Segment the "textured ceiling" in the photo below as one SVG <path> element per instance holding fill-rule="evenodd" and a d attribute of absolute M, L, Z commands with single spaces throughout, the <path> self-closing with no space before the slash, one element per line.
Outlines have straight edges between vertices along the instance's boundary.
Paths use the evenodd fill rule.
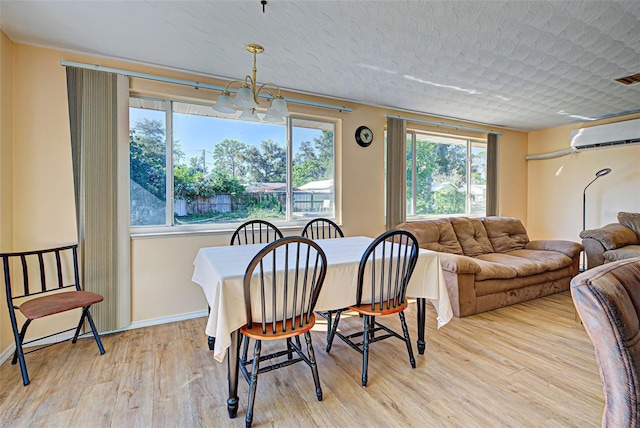
<path fill-rule="evenodd" d="M 260 1 L 1 1 L 0 6 L 0 27 L 15 42 L 93 54 L 227 78 L 240 78 L 250 72 L 252 57 L 243 47 L 249 43 L 261 43 L 266 51 L 258 57 L 258 81 L 273 81 L 290 90 L 523 130 L 542 129 L 640 110 L 640 83 L 626 87 L 613 79 L 640 72 L 640 1 L 325 1 L 296 1 L 270 0 L 263 15 Z"/>

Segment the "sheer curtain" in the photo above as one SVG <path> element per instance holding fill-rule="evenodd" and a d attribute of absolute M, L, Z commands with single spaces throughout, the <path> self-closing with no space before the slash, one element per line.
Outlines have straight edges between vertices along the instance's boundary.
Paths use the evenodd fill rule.
<path fill-rule="evenodd" d="M 130 325 L 130 250 L 129 223 L 128 78 L 122 75 L 73 67 L 66 67 L 74 182 L 81 276 L 81 281 L 85 290 L 104 295 L 104 302 L 92 308 L 92 313 L 99 331 L 111 331 Z"/>
<path fill-rule="evenodd" d="M 497 180 L 498 148 L 498 135 L 490 133 L 487 140 L 487 169 L 486 192 L 486 216 L 494 216 L 498 215 L 498 193 Z"/>
<path fill-rule="evenodd" d="M 386 224 L 387 230 L 394 228 L 398 224 L 406 221 L 406 120 L 397 118 L 387 118 L 387 165 L 386 188 Z"/>

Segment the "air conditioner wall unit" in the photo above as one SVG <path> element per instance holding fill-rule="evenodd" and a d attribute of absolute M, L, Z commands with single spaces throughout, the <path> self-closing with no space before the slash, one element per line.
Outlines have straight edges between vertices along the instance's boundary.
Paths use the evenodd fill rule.
<path fill-rule="evenodd" d="M 636 144 L 640 143 L 640 119 L 629 120 L 579 129 L 571 131 L 571 147 L 577 150 L 581 150 L 630 144 Z"/>

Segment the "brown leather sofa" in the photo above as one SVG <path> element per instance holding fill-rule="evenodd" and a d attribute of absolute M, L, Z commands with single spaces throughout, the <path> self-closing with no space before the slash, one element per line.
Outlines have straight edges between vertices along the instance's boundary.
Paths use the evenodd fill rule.
<path fill-rule="evenodd" d="M 640 257 L 605 264 L 578 275 L 571 282 L 571 293 L 576 309 L 593 344 L 603 386 L 605 401 L 602 423 L 602 427 L 631 428 L 640 427 Z"/>
<path fill-rule="evenodd" d="M 439 252 L 447 288 L 455 316 L 462 317 L 537 298 L 569 289 L 570 280 L 578 273 L 580 252 L 584 248 L 578 243 L 559 240 L 548 240 L 530 241 L 523 224 L 519 219 L 506 217 L 487 217 L 483 218 L 453 217 L 430 220 L 402 223 L 396 227 L 412 232 L 416 237 L 421 248 Z"/>
<path fill-rule="evenodd" d="M 610 262 L 637 257 L 640 257 L 640 213 L 635 213 L 619 212 L 617 216 L 618 223 L 608 224 L 600 228 L 587 230 L 581 232 L 582 243 L 585 249 L 588 269 Z"/>

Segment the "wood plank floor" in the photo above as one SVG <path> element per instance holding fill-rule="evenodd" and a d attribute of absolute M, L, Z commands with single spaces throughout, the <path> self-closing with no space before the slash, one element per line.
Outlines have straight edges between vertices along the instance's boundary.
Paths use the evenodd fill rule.
<path fill-rule="evenodd" d="M 254 413 L 254 426 L 300 427 L 424 427 L 599 427 L 604 406 L 603 394 L 592 345 L 581 324 L 574 321 L 574 311 L 569 291 L 530 302 L 461 319 L 455 318 L 441 330 L 435 329 L 435 312 L 428 304 L 427 323 L 427 350 L 421 357 L 416 350 L 415 305 L 410 305 L 407 315 L 418 367 L 411 370 L 404 344 L 392 338 L 372 345 L 369 366 L 369 382 L 367 388 L 360 387 L 361 356 L 338 339 L 329 355 L 325 351 L 325 328 L 322 324 L 312 333 L 324 396 L 322 403 L 316 400 L 310 369 L 303 363 L 260 375 Z M 205 319 L 200 318 L 103 336 L 106 355 L 99 356 L 95 342 L 86 338 L 75 345 L 66 343 L 26 356 L 32 384 L 23 388 L 18 367 L 6 362 L 0 367 L 0 427 L 244 427 L 248 385 L 241 379 L 239 387 L 240 406 L 237 418 L 228 419 L 226 407 L 226 364 L 216 363 L 207 347 L 204 331 Z M 341 328 L 348 331 L 361 328 L 361 319 L 354 317 L 341 321 Z M 393 328 L 400 328 L 396 316 L 385 322 Z"/>

